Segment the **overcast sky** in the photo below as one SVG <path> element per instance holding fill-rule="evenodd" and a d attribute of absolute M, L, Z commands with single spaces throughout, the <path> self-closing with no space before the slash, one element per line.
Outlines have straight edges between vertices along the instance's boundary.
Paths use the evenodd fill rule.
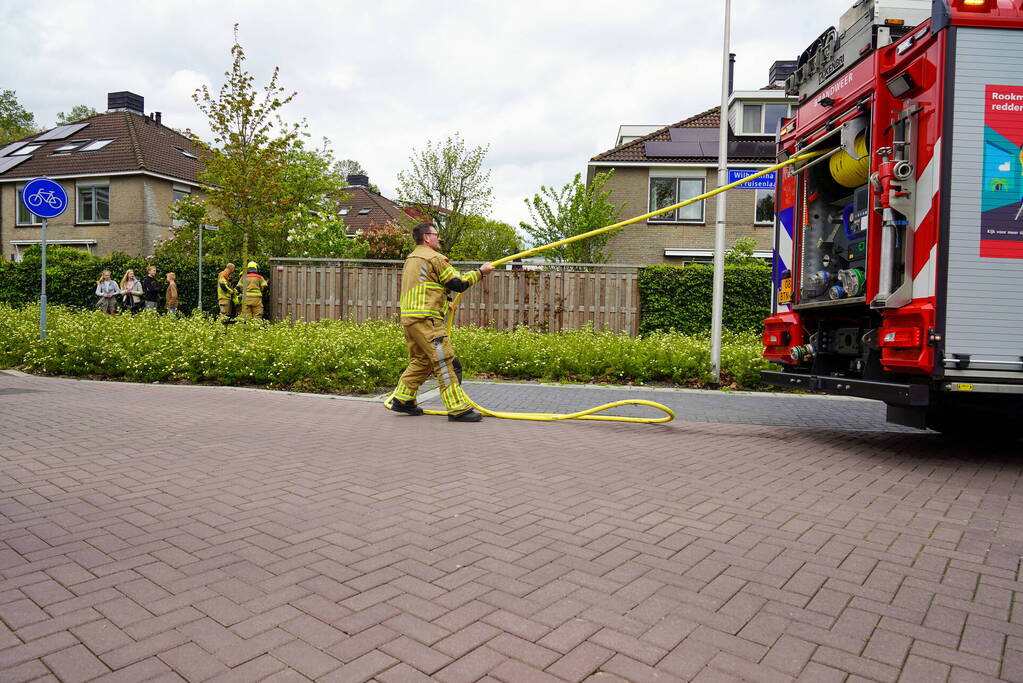
<path fill-rule="evenodd" d="M 561 186 L 586 168 L 587 159 L 613 146 L 619 124 L 670 124 L 714 106 L 719 102 L 724 0 L 641 0 L 630 2 L 549 0 L 416 2 L 395 0 L 263 2 L 259 0 L 148 2 L 56 0 L 40 3 L 0 0 L 0 89 L 12 89 L 41 126 L 52 127 L 57 113 L 80 103 L 105 111 L 107 92 L 128 90 L 144 96 L 146 112 L 161 111 L 165 125 L 205 133 L 204 121 L 189 96 L 202 83 L 219 87 L 229 66 L 233 24 L 238 22 L 249 71 L 262 86 L 279 65 L 281 85 L 299 94 L 282 112 L 286 120 L 306 120 L 314 141 L 327 136 L 337 157 L 358 159 L 385 195 L 394 198 L 398 172 L 407 168 L 411 151 L 458 131 L 469 145 L 490 145 L 487 159 L 494 191 L 493 218 L 515 224 L 529 218 L 522 200 L 538 191 L 541 184 Z M 766 85 L 771 62 L 795 57 L 828 26 L 834 25 L 854 0 L 733 0 L 730 49 L 737 54 L 735 89 L 756 89 Z"/>

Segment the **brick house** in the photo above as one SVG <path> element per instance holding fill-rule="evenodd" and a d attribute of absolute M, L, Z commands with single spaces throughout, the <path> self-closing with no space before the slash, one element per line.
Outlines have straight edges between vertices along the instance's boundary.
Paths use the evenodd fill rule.
<path fill-rule="evenodd" d="M 717 162 L 720 107 L 716 107 L 633 139 L 619 131 L 620 144 L 591 158 L 586 169 L 588 182 L 599 172 L 614 169 L 615 174 L 606 187 L 612 190 L 611 201 L 622 207 L 621 218 L 625 220 L 698 195 L 717 187 Z M 635 264 L 681 263 L 712 260 L 716 218 L 713 198 L 633 225 L 613 235 L 606 249 L 612 262 Z M 775 136 L 780 118 L 789 117 L 795 98 L 785 96 L 782 84 L 795 62 L 775 62 L 770 69 L 770 85 L 760 90 L 731 92 L 727 113 L 729 125 L 728 164 L 730 170 L 760 170 L 775 163 Z M 752 236 L 756 241 L 757 255 L 769 258 L 773 243 L 773 189 L 734 189 L 727 194 L 726 246 L 730 247 L 739 237 Z"/>
<path fill-rule="evenodd" d="M 149 255 L 155 242 L 168 236 L 171 225 L 169 210 L 172 203 L 183 196 L 200 191 L 197 175 L 202 166 L 198 151 L 186 136 L 162 124 L 160 112 L 147 117 L 143 112 L 143 98 L 130 92 L 108 94 L 108 111 L 28 137 L 0 148 L 0 253 L 18 261 L 27 247 L 41 243 L 41 221 L 26 210 L 20 195 L 21 186 L 32 178 L 46 176 L 62 184 L 71 204 L 63 214 L 47 223 L 47 243 L 76 247 L 98 255 L 119 251 L 132 255 Z"/>

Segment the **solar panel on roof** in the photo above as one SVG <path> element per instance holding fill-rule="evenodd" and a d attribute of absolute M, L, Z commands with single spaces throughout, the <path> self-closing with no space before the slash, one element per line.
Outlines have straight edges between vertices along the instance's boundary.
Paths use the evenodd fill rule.
<path fill-rule="evenodd" d="M 697 157 L 702 155 L 701 146 L 699 142 L 644 142 L 646 156 L 651 157 Z"/>
<path fill-rule="evenodd" d="M 59 126 L 47 132 L 35 139 L 35 141 L 47 141 L 64 139 L 83 129 L 89 125 L 88 123 L 78 123 Z"/>
<path fill-rule="evenodd" d="M 29 143 L 26 141 L 21 141 L 10 144 L 0 149 L 0 157 L 3 157 Z"/>
<path fill-rule="evenodd" d="M 0 173 L 4 173 L 24 161 L 30 158 L 30 156 L 20 156 L 16 157 L 0 158 Z"/>
<path fill-rule="evenodd" d="M 678 127 L 669 129 L 671 142 L 714 142 L 718 140 L 719 136 L 719 129 L 707 127 Z"/>

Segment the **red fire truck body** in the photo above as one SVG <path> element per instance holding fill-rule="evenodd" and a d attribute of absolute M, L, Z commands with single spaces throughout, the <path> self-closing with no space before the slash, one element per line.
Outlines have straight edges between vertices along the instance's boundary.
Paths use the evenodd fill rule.
<path fill-rule="evenodd" d="M 1023 3 L 1018 0 L 860 0 L 843 16 L 839 29 L 831 28 L 803 53 L 785 89 L 801 99 L 793 119 L 783 122 L 779 135 L 779 162 L 803 153 L 807 157 L 778 173 L 773 314 L 765 321 L 764 356 L 781 367 L 761 374 L 769 384 L 884 400 L 890 422 L 948 431 L 982 430 L 1014 434 L 1023 432 L 1023 135 Z"/>

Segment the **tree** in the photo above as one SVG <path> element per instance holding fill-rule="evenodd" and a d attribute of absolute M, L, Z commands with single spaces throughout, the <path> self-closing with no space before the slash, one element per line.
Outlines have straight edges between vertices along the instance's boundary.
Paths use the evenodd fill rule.
<path fill-rule="evenodd" d="M 225 73 L 227 79 L 215 96 L 204 86 L 196 90 L 192 98 L 208 120 L 213 139 L 211 145 L 193 135 L 193 140 L 203 153 L 205 169 L 199 176 L 206 186 L 206 202 L 218 217 L 221 244 L 235 253 L 240 252 L 242 262 L 248 261 L 251 255 L 268 256 L 286 244 L 287 224 L 279 216 L 291 210 L 294 195 L 285 190 L 288 155 L 296 149 L 300 135 L 304 134 L 303 125 L 283 123 L 278 112 L 296 96 L 295 91 L 289 94 L 278 85 L 279 67 L 275 67 L 267 85 L 259 90 L 254 87 L 254 78 L 243 69 L 244 51 L 238 40 L 236 23 L 231 70 Z"/>
<path fill-rule="evenodd" d="M 356 238 L 367 245 L 367 258 L 376 259 L 403 259 L 414 249 L 415 245 L 408 226 L 397 220 L 393 220 L 383 224 L 373 224 L 359 235 Z"/>
<path fill-rule="evenodd" d="M 735 265 L 741 266 L 758 265 L 765 265 L 762 260 L 753 256 L 756 248 L 756 240 L 752 237 L 740 237 L 734 242 L 733 247 L 724 254 L 724 263 L 726 266 Z"/>
<path fill-rule="evenodd" d="M 458 219 L 471 214 L 485 215 L 491 204 L 490 172 L 483 167 L 488 147 L 475 147 L 468 150 L 459 134 L 455 133 L 442 143 L 427 142 L 423 151 L 413 149 L 409 169 L 398 174 L 398 199 L 437 224 L 443 252 L 449 253 L 456 249 L 467 223 Z"/>
<path fill-rule="evenodd" d="M 90 106 L 83 104 L 73 106 L 69 113 L 59 112 L 57 115 L 56 125 L 65 125 L 100 113 Z"/>
<path fill-rule="evenodd" d="M 38 131 L 33 114 L 22 107 L 17 99 L 15 90 L 1 90 L 0 95 L 0 145 L 9 142 L 34 134 Z"/>
<path fill-rule="evenodd" d="M 348 237 L 343 222 L 339 216 L 334 214 L 324 216 L 302 227 L 292 229 L 287 236 L 290 256 L 312 258 L 367 258 L 369 248 L 367 243 L 355 237 Z"/>
<path fill-rule="evenodd" d="M 582 182 L 580 174 L 576 174 L 572 182 L 558 190 L 552 187 L 541 186 L 540 193 L 525 201 L 532 219 L 532 224 L 523 222 L 519 225 L 533 238 L 534 245 L 538 246 L 554 242 L 591 231 L 617 222 L 621 207 L 617 207 L 608 200 L 613 191 L 604 189 L 606 184 L 613 176 L 613 168 L 610 172 L 596 174 L 588 185 Z M 602 250 L 610 237 L 610 232 L 542 252 L 546 260 L 582 263 L 601 263 L 607 261 L 607 256 Z"/>
<path fill-rule="evenodd" d="M 357 160 L 351 159 L 344 159 L 335 162 L 333 168 L 334 172 L 347 182 L 347 178 L 351 175 L 363 175 L 368 177 L 368 173 Z M 380 194 L 379 187 L 373 183 L 369 183 L 368 189 L 375 193 Z"/>
<path fill-rule="evenodd" d="M 478 216 L 464 216 L 460 220 L 465 222 L 460 239 L 454 250 L 447 253 L 448 258 L 455 261 L 493 261 L 523 250 L 523 240 L 512 225 Z"/>

